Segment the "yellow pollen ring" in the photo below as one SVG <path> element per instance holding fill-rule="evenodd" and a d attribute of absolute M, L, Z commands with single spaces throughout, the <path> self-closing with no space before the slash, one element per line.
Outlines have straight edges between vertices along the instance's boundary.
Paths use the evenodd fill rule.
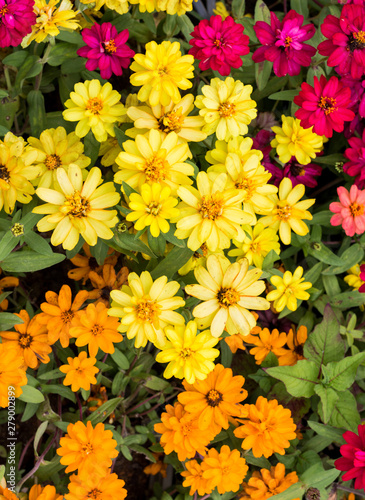
<path fill-rule="evenodd" d="M 93 98 L 90 98 L 87 103 L 86 108 L 86 110 L 90 111 L 91 113 L 95 115 L 99 115 L 103 108 L 103 103 L 101 99 L 97 97 Z"/>
<path fill-rule="evenodd" d="M 336 99 L 324 96 L 321 96 L 319 103 L 319 107 L 323 109 L 326 115 L 338 110 Z"/>
<path fill-rule="evenodd" d="M 220 106 L 218 108 L 218 112 L 221 117 L 227 118 L 234 115 L 236 111 L 235 109 L 235 105 L 232 103 L 227 102 L 220 104 Z"/>
<path fill-rule="evenodd" d="M 240 298 L 240 296 L 239 292 L 232 288 L 222 288 L 218 291 L 217 295 L 217 299 L 221 307 L 227 308 L 228 307 L 238 302 Z"/>
<path fill-rule="evenodd" d="M 364 213 L 364 205 L 360 204 L 359 204 L 356 202 L 352 203 L 349 208 L 351 215 L 354 217 L 358 216 L 362 216 Z"/>

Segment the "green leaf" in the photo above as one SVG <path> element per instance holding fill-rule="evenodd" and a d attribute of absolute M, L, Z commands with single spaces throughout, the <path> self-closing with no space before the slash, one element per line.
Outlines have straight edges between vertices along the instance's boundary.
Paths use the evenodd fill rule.
<path fill-rule="evenodd" d="M 114 353 L 111 354 L 112 359 L 114 360 L 118 367 L 122 370 L 128 370 L 130 366 L 130 364 L 127 358 L 119 349 L 115 349 Z"/>
<path fill-rule="evenodd" d="M 265 62 L 260 62 L 255 64 L 255 77 L 257 86 L 260 91 L 264 89 L 266 86 L 270 77 L 272 69 L 273 63 L 268 61 L 263 61 Z"/>
<path fill-rule="evenodd" d="M 151 234 L 150 229 L 148 227 L 147 232 L 148 245 L 154 253 L 155 255 L 159 256 L 163 256 L 165 251 L 166 245 L 166 241 L 162 233 L 157 237 L 153 237 Z"/>
<path fill-rule="evenodd" d="M 357 409 L 357 403 L 355 397 L 350 391 L 340 392 L 340 398 L 336 401 L 334 409 L 329 423 L 333 426 L 346 429 L 351 430 L 355 429 L 360 423 L 360 415 Z"/>
<path fill-rule="evenodd" d="M 44 397 L 42 393 L 38 390 L 30 385 L 27 385 L 22 387 L 22 393 L 19 397 L 18 399 L 24 402 L 29 403 L 41 403 L 44 401 Z"/>
<path fill-rule="evenodd" d="M 304 360 L 299 360 L 295 366 L 281 366 L 269 368 L 265 370 L 269 375 L 282 381 L 285 385 L 288 392 L 295 397 L 311 397 L 315 392 L 315 385 L 318 384 L 318 378 L 319 370 L 317 364 L 312 361 Z"/>
<path fill-rule="evenodd" d="M 4 271 L 11 272 L 32 272 L 47 268 L 57 264 L 65 259 L 65 255 L 59 254 L 45 255 L 41 255 L 33 251 L 20 251 L 12 254 L 5 258 L 1 263 L 1 267 Z"/>
<path fill-rule="evenodd" d="M 297 13 L 304 16 L 305 19 L 309 17 L 308 0 L 291 0 L 290 3 L 291 9 L 292 9 Z"/>
<path fill-rule="evenodd" d="M 315 163 L 323 164 L 332 166 L 335 165 L 340 162 L 344 162 L 344 156 L 339 153 L 335 153 L 337 154 L 333 154 L 326 156 L 318 156 L 312 161 Z"/>
<path fill-rule="evenodd" d="M 322 463 L 317 463 L 308 469 L 300 476 L 300 480 L 305 483 L 307 488 L 312 487 L 320 489 L 324 488 L 333 483 L 333 481 L 340 475 L 341 471 L 335 469 L 325 470 L 324 471 Z"/>
<path fill-rule="evenodd" d="M 24 321 L 19 317 L 14 314 L 5 312 L 0 312 L 0 330 L 8 330 L 14 326 L 15 325 L 24 323 Z"/>
<path fill-rule="evenodd" d="M 126 136 L 124 131 L 120 129 L 116 124 L 114 127 L 114 130 L 115 134 L 119 147 L 122 148 L 124 142 L 125 142 L 128 140 L 130 140 L 130 138 Z M 123 183 L 124 185 L 124 180 Z"/>
<path fill-rule="evenodd" d="M 349 388 L 354 383 L 358 367 L 365 359 L 365 352 L 356 354 L 355 356 L 349 356 L 339 361 L 330 363 L 322 368 L 326 384 L 334 390 L 343 391 Z"/>
<path fill-rule="evenodd" d="M 319 262 L 318 263 L 311 267 L 310 268 L 305 274 L 305 281 L 309 281 L 310 283 L 315 284 L 318 279 L 320 278 L 322 271 L 323 267 L 323 263 Z"/>
<path fill-rule="evenodd" d="M 62 385 L 52 384 L 41 384 L 42 392 L 47 394 L 50 393 L 59 395 L 70 400 L 75 403 L 76 403 L 76 399 L 75 394 L 69 387 L 66 387 Z"/>
<path fill-rule="evenodd" d="M 2 128 L 1 135 L 5 135 L 13 126 L 14 118 L 19 108 L 19 96 L 16 96 L 14 99 L 4 98 L 1 103 L 0 124 Z"/>
<path fill-rule="evenodd" d="M 116 245 L 122 249 L 129 250 L 133 252 L 140 252 L 146 254 L 151 257 L 156 257 L 155 255 L 141 240 L 135 239 L 134 235 L 129 233 L 130 232 L 126 231 L 121 233 L 115 233 L 113 240 Z"/>
<path fill-rule="evenodd" d="M 66 374 L 62 373 L 58 368 L 45 373 L 44 373 L 40 375 L 38 374 L 37 378 L 41 380 L 45 380 L 47 381 L 53 379 L 59 378 L 63 378 L 65 375 Z"/>
<path fill-rule="evenodd" d="M 174 275 L 190 258 L 193 254 L 193 251 L 188 248 L 184 248 L 174 247 L 169 253 L 156 267 L 151 273 L 151 275 L 154 280 L 161 276 L 165 275 L 170 280 Z"/>
<path fill-rule="evenodd" d="M 271 18 L 270 11 L 266 4 L 261 0 L 257 0 L 255 7 L 254 18 L 255 22 L 259 21 L 263 21 L 270 24 Z"/>
<path fill-rule="evenodd" d="M 325 424 L 329 422 L 331 416 L 334 409 L 335 403 L 339 399 L 339 394 L 333 389 L 329 387 L 325 387 L 318 384 L 315 388 L 316 394 L 320 397 L 321 401 L 321 405 L 318 410 L 322 420 Z"/>
<path fill-rule="evenodd" d="M 339 429 L 332 427 L 328 425 L 321 424 L 317 422 L 311 421 L 307 421 L 308 425 L 319 435 L 330 439 L 334 442 L 340 444 L 345 444 L 345 441 L 343 437 L 343 431 Z"/>
<path fill-rule="evenodd" d="M 17 68 L 20 68 L 28 56 L 28 52 L 25 50 L 21 50 L 14 52 L 7 56 L 2 60 L 3 65 L 13 66 Z"/>
<path fill-rule="evenodd" d="M 323 271 L 322 275 L 333 275 L 340 274 L 346 271 L 355 265 L 362 260 L 364 255 L 364 251 L 358 243 L 352 245 L 346 250 L 343 253 L 340 257 L 342 261 L 342 266 L 331 266 Z"/>
<path fill-rule="evenodd" d="M 38 445 L 41 438 L 45 432 L 48 426 L 48 421 L 45 421 L 41 423 L 37 430 L 35 434 L 33 446 L 36 457 L 38 455 L 37 452 Z"/>
<path fill-rule="evenodd" d="M 38 56 L 34 55 L 28 55 L 28 56 L 20 67 L 17 74 L 14 85 L 14 93 L 18 94 L 22 91 L 23 84 L 26 78 L 31 78 L 39 74 L 42 69 L 42 65 L 41 61 Z M 38 91 L 30 91 L 33 92 L 40 92 Z"/>
<path fill-rule="evenodd" d="M 176 228 L 175 224 L 170 223 L 170 228 L 168 232 L 167 233 L 163 233 L 163 236 L 165 239 L 167 241 L 178 247 L 185 248 L 186 248 L 186 240 L 182 240 L 177 238 L 174 234 L 176 230 Z"/>
<path fill-rule="evenodd" d="M 108 244 L 103 241 L 102 239 L 98 238 L 96 246 L 90 247 L 90 251 L 93 256 L 97 261 L 98 265 L 103 265 L 105 259 L 106 259 L 108 252 L 109 248 Z"/>
<path fill-rule="evenodd" d="M 120 396 L 109 400 L 102 404 L 98 409 L 93 411 L 87 418 L 86 421 L 90 421 L 94 427 L 98 423 L 103 421 L 110 416 L 123 400 Z"/>
<path fill-rule="evenodd" d="M 322 243 L 313 243 L 307 247 L 308 254 L 312 256 L 318 260 L 327 264 L 332 265 L 339 266 L 343 264 L 341 258 L 336 255 L 327 247 Z"/>
<path fill-rule="evenodd" d="M 329 226 L 330 224 L 330 220 L 334 213 L 328 210 L 324 210 L 326 211 L 321 211 L 314 214 L 312 220 L 311 220 L 305 222 L 309 225 L 318 225 Z"/>
<path fill-rule="evenodd" d="M 50 246 L 43 237 L 33 231 L 30 231 L 29 233 L 24 236 L 24 240 L 30 248 L 36 252 L 36 253 L 44 255 L 53 255 L 52 249 Z"/>
<path fill-rule="evenodd" d="M 306 488 L 305 487 L 302 482 L 298 482 L 292 485 L 283 492 L 276 495 L 270 496 L 270 498 L 278 500 L 292 500 L 295 498 L 302 498 Z"/>
<path fill-rule="evenodd" d="M 358 290 L 354 290 L 356 291 L 347 292 L 339 294 L 331 298 L 330 302 L 333 307 L 338 309 L 345 310 L 353 307 L 357 307 L 365 304 L 365 298 L 364 294 L 361 294 Z"/>
<path fill-rule="evenodd" d="M 46 121 L 45 104 L 43 95 L 40 90 L 31 90 L 27 96 L 28 108 L 28 112 L 32 135 L 36 137 L 39 137 L 41 133 L 46 127 Z"/>
<path fill-rule="evenodd" d="M 232 10 L 232 14 L 235 20 L 243 18 L 245 11 L 245 0 L 233 0 L 231 10 Z"/>
<path fill-rule="evenodd" d="M 299 90 L 285 90 L 287 91 L 278 92 L 273 94 L 267 97 L 270 99 L 278 101 L 282 100 L 284 101 L 288 101 L 292 102 L 294 98 L 295 97 L 299 94 Z"/>
<path fill-rule="evenodd" d="M 69 59 L 77 57 L 77 47 L 75 47 L 75 44 L 64 42 L 58 42 L 52 47 L 46 60 L 47 63 L 51 66 L 59 66 L 63 63 Z"/>
<path fill-rule="evenodd" d="M 18 243 L 19 239 L 15 237 L 14 236 L 11 231 L 9 231 L 1 238 L 0 245 L 0 261 L 1 261 L 7 257 L 12 251 Z"/>
<path fill-rule="evenodd" d="M 100 148 L 100 144 L 96 139 L 92 132 L 90 130 L 84 139 L 84 143 L 85 149 L 84 154 L 91 159 L 91 162 L 88 168 L 89 168 L 93 167 L 98 157 L 99 150 Z"/>
<path fill-rule="evenodd" d="M 169 387 L 170 386 L 170 382 L 161 378 L 157 377 L 153 375 L 149 375 L 151 376 L 148 376 L 145 383 L 144 384 L 147 388 L 158 391 L 163 391 Z"/>
<path fill-rule="evenodd" d="M 62 41 L 81 46 L 85 44 L 81 35 L 81 34 L 76 31 L 67 30 L 63 30 L 61 27 L 60 32 L 57 36 L 57 42 L 56 46 L 59 45 L 58 41 Z"/>
<path fill-rule="evenodd" d="M 192 38 L 191 34 L 194 30 L 194 26 L 189 18 L 185 13 L 184 15 L 178 16 L 177 23 L 187 42 Z"/>

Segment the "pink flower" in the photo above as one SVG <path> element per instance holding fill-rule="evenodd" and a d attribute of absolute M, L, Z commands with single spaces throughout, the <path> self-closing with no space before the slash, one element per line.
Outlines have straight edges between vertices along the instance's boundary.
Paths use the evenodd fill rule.
<path fill-rule="evenodd" d="M 249 53 L 249 37 L 243 34 L 244 27 L 240 24 L 236 23 L 230 15 L 224 21 L 220 15 L 211 16 L 210 20 L 204 19 L 196 26 L 191 34 L 193 38 L 188 42 L 194 47 L 189 50 L 189 54 L 193 55 L 196 59 L 200 60 L 199 68 L 203 70 L 211 69 L 219 72 L 221 75 L 226 76 L 230 74 L 231 68 L 238 68 L 242 66 L 241 56 L 245 55 Z"/>
<path fill-rule="evenodd" d="M 351 89 L 343 86 L 336 76 L 332 76 L 328 81 L 322 74 L 319 81 L 315 75 L 314 80 L 314 87 L 305 82 L 302 83 L 301 92 L 294 99 L 294 103 L 302 108 L 295 112 L 295 116 L 301 120 L 301 125 L 305 128 L 309 128 L 313 126 L 313 131 L 320 136 L 332 137 L 333 131 L 340 132 L 344 131 L 344 121 L 350 121 L 354 119 L 355 113 L 348 108 L 351 106 Z"/>
<path fill-rule="evenodd" d="M 343 168 L 345 173 L 351 176 L 355 177 L 355 183 L 359 188 L 363 188 L 365 185 L 365 129 L 361 138 L 353 137 L 348 140 L 350 148 L 346 149 L 344 155 L 349 161 L 344 164 Z"/>
<path fill-rule="evenodd" d="M 330 204 L 329 209 L 335 214 L 330 221 L 333 226 L 339 226 L 341 224 L 347 236 L 354 236 L 356 232 L 359 235 L 365 233 L 365 190 L 359 190 L 356 185 L 352 185 L 349 192 L 345 187 L 341 187 L 337 188 L 337 192 L 340 200 L 340 202 L 334 202 Z"/>
<path fill-rule="evenodd" d="M 135 54 L 133 50 L 129 48 L 126 44 L 129 34 L 127 28 L 118 34 L 117 29 L 111 23 L 107 22 L 100 25 L 96 23 L 90 28 L 87 28 L 82 31 L 82 37 L 87 46 L 78 49 L 77 54 L 88 59 L 85 66 L 90 72 L 100 67 L 100 74 L 103 79 L 109 79 L 113 73 L 118 76 L 122 75 L 122 68 L 126 68 L 129 66 L 131 57 Z"/>
<path fill-rule="evenodd" d="M 343 5 L 347 5 L 351 4 L 358 5 L 365 5 L 365 0 L 338 0 L 338 4 L 339 3 Z"/>
<path fill-rule="evenodd" d="M 365 293 L 365 264 L 364 264 L 360 266 L 360 276 L 359 274 L 360 279 L 364 282 L 359 288 L 359 292 L 364 293 Z"/>
<path fill-rule="evenodd" d="M 311 164 L 303 165 L 299 164 L 293 156 L 291 161 L 284 166 L 283 177 L 288 177 L 292 182 L 293 187 L 299 184 L 303 184 L 308 187 L 312 188 L 317 186 L 317 180 L 314 178 L 322 174 L 322 168 L 318 165 L 310 163 Z"/>
<path fill-rule="evenodd" d="M 256 50 L 252 57 L 254 62 L 272 61 L 274 72 L 277 76 L 281 77 L 288 74 L 292 76 L 300 73 L 301 66 L 309 66 L 312 58 L 316 52 L 315 48 L 304 43 L 315 35 L 315 28 L 311 23 L 302 27 L 304 16 L 297 14 L 294 10 L 290 10 L 280 22 L 277 16 L 271 11 L 271 27 L 267 22 L 259 21 L 255 24 L 254 29 L 257 37 L 263 46 Z"/>
<path fill-rule="evenodd" d="M 21 43 L 23 38 L 32 31 L 32 25 L 36 23 L 36 15 L 33 11 L 34 4 L 34 0 L 0 0 L 0 47 L 17 46 Z"/>
<path fill-rule="evenodd" d="M 336 67 L 336 71 L 341 75 L 345 75 L 351 73 L 352 78 L 359 79 L 365 72 L 365 7 L 362 5 L 345 5 L 342 10 L 340 19 L 332 15 L 328 15 L 325 19 L 321 27 L 321 32 L 328 40 L 321 42 L 318 46 L 318 50 L 321 55 L 328 56 L 327 64 L 331 67 Z"/>
<path fill-rule="evenodd" d="M 358 429 L 358 435 L 351 431 L 347 431 L 342 435 L 347 444 L 340 446 L 340 453 L 343 456 L 335 461 L 335 468 L 341 471 L 349 471 L 341 477 L 345 482 L 355 478 L 354 489 L 365 489 L 365 426 L 359 424 Z"/>

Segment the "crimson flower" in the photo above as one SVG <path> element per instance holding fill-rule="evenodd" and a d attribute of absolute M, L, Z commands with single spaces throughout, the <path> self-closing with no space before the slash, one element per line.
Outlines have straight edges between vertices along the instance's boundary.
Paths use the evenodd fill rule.
<path fill-rule="evenodd" d="M 0 0 L 0 47 L 17 46 L 21 43 L 23 38 L 32 31 L 32 25 L 36 23 L 36 15 L 33 11 L 34 5 L 34 0 Z"/>
<path fill-rule="evenodd" d="M 356 178 L 354 183 L 360 188 L 365 188 L 365 130 L 364 130 L 361 138 L 353 137 L 348 140 L 350 148 L 346 149 L 344 155 L 349 161 L 343 165 L 343 169 L 345 173 Z"/>
<path fill-rule="evenodd" d="M 293 187 L 299 184 L 303 184 L 308 187 L 312 188 L 317 186 L 317 180 L 314 178 L 322 174 L 322 168 L 318 165 L 310 163 L 306 165 L 302 165 L 297 162 L 295 157 L 291 157 L 293 158 L 284 166 L 283 175 L 284 177 L 288 177 L 292 182 Z"/>
<path fill-rule="evenodd" d="M 257 37 L 263 46 L 256 50 L 252 57 L 253 61 L 257 63 L 267 60 L 273 62 L 274 73 L 280 77 L 284 76 L 288 74 L 292 76 L 300 74 L 301 66 L 309 66 L 312 58 L 316 52 L 315 48 L 304 43 L 315 35 L 315 28 L 311 23 L 302 27 L 304 16 L 297 14 L 294 10 L 290 10 L 280 22 L 277 16 L 271 11 L 271 25 L 263 21 L 259 21 L 255 24 L 254 29 Z"/>
<path fill-rule="evenodd" d="M 344 131 L 344 121 L 351 121 L 355 116 L 354 112 L 348 108 L 351 106 L 351 89 L 343 86 L 336 76 L 332 76 L 328 81 L 322 74 L 319 81 L 315 75 L 314 80 L 314 87 L 305 82 L 302 83 L 301 92 L 294 99 L 294 103 L 302 108 L 295 112 L 295 116 L 301 120 L 301 125 L 305 128 L 309 128 L 313 126 L 313 131 L 318 135 L 332 137 L 333 131 L 340 132 Z"/>
<path fill-rule="evenodd" d="M 365 488 L 365 426 L 359 424 L 358 429 L 358 435 L 351 431 L 347 431 L 342 435 L 347 444 L 340 446 L 340 453 L 343 456 L 335 461 L 335 468 L 341 471 L 348 471 L 343 475 L 342 480 L 347 481 L 356 478 L 354 486 L 355 489 L 361 489 Z"/>
<path fill-rule="evenodd" d="M 364 293 L 365 293 L 365 264 L 364 264 L 360 266 L 360 276 L 359 274 L 360 279 L 364 282 L 359 288 L 359 292 Z"/>
<path fill-rule="evenodd" d="M 96 23 L 90 28 L 84 29 L 81 34 L 86 46 L 78 49 L 77 54 L 88 59 L 85 66 L 90 72 L 100 67 L 100 74 L 103 79 L 109 79 L 113 73 L 118 76 L 122 75 L 122 68 L 126 68 L 129 66 L 131 57 L 135 54 L 133 50 L 129 48 L 126 44 L 129 34 L 127 28 L 118 34 L 117 29 L 111 23 L 107 22 L 100 25 Z"/>
<path fill-rule="evenodd" d="M 330 14 L 325 18 L 321 28 L 321 32 L 328 40 L 321 42 L 318 46 L 318 50 L 321 55 L 328 56 L 327 64 L 331 67 L 335 67 L 337 72 L 341 75 L 345 75 L 351 73 L 352 78 L 359 79 L 365 72 L 365 5 L 346 4 L 342 10 L 340 19 Z"/>
<path fill-rule="evenodd" d="M 199 68 L 203 70 L 211 69 L 218 71 L 221 75 L 226 76 L 230 74 L 231 68 L 238 68 L 242 66 L 241 56 L 245 55 L 249 53 L 249 37 L 243 34 L 244 27 L 240 24 L 236 23 L 230 15 L 224 21 L 220 15 L 211 16 L 210 20 L 204 19 L 196 26 L 191 34 L 193 38 L 188 42 L 194 47 L 189 50 L 189 54 L 193 55 L 196 59 L 200 60 Z"/>

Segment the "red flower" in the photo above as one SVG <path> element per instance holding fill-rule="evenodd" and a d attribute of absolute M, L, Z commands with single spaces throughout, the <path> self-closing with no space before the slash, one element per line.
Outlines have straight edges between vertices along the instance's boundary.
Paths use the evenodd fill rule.
<path fill-rule="evenodd" d="M 364 130 L 361 138 L 353 137 L 348 140 L 350 148 L 346 149 L 344 155 L 349 161 L 343 165 L 344 172 L 349 175 L 355 177 L 355 184 L 360 188 L 365 188 L 365 130 Z"/>
<path fill-rule="evenodd" d="M 128 47 L 125 43 L 128 39 L 129 33 L 127 29 L 118 34 L 117 29 L 111 23 L 107 22 L 100 25 L 96 23 L 90 28 L 87 28 L 82 31 L 82 37 L 87 46 L 79 49 L 77 54 L 88 59 L 85 66 L 90 72 L 100 67 L 100 74 L 103 79 L 109 79 L 113 73 L 118 76 L 122 75 L 122 68 L 126 68 L 129 66 L 131 57 L 135 54 L 133 50 Z"/>
<path fill-rule="evenodd" d="M 321 55 L 328 56 L 327 64 L 331 67 L 336 67 L 336 71 L 341 75 L 345 75 L 351 73 L 352 78 L 359 79 L 365 72 L 365 9 L 363 5 L 345 5 L 342 10 L 340 19 L 332 15 L 328 15 L 324 20 L 321 29 L 322 34 L 329 39 L 322 42 L 318 45 L 318 50 Z"/>
<path fill-rule="evenodd" d="M 32 25 L 36 23 L 36 15 L 33 11 L 34 4 L 34 0 L 0 0 L 0 47 L 17 46 L 21 43 L 23 38 L 32 31 Z"/>
<path fill-rule="evenodd" d="M 281 22 L 273 12 L 271 12 L 271 27 L 267 22 L 259 21 L 255 24 L 254 29 L 257 37 L 263 46 L 256 50 L 252 57 L 254 62 L 272 61 L 274 72 L 277 76 L 281 77 L 288 74 L 292 76 L 300 73 L 301 66 L 309 66 L 312 58 L 316 52 L 315 48 L 304 43 L 315 35 L 315 27 L 311 24 L 302 27 L 304 16 L 297 14 L 294 10 L 290 10 L 286 15 Z"/>
<path fill-rule="evenodd" d="M 365 293 L 365 264 L 364 264 L 360 266 L 360 276 L 359 274 L 360 279 L 364 282 L 359 288 L 359 292 L 364 293 Z"/>
<path fill-rule="evenodd" d="M 314 87 L 305 82 L 301 86 L 302 90 L 294 99 L 294 103 L 302 108 L 295 112 L 295 116 L 301 120 L 301 125 L 305 128 L 309 128 L 313 126 L 313 131 L 319 135 L 324 135 L 329 138 L 333 136 L 333 130 L 341 133 L 344 129 L 344 121 L 351 121 L 355 116 L 354 112 L 348 109 L 351 105 L 351 89 L 343 86 L 336 76 L 332 76 L 328 82 L 326 78 L 323 74 L 320 78 L 314 77 Z"/>
<path fill-rule="evenodd" d="M 354 486 L 355 489 L 365 489 L 365 426 L 359 424 L 358 429 L 358 435 L 350 431 L 346 431 L 343 435 L 343 437 L 348 444 L 342 445 L 340 449 L 341 457 L 335 461 L 335 466 L 338 470 L 345 471 L 349 471 L 341 478 L 346 481 L 356 478 Z"/>
<path fill-rule="evenodd" d="M 230 74 L 231 68 L 238 68 L 242 66 L 241 56 L 245 55 L 249 53 L 249 37 L 243 34 L 244 27 L 240 24 L 236 23 L 230 15 L 224 21 L 220 15 L 211 16 L 210 20 L 204 19 L 196 26 L 191 34 L 193 38 L 188 42 L 194 47 L 188 52 L 200 61 L 199 68 L 203 70 L 211 69 L 218 71 L 221 75 L 226 76 Z"/>

